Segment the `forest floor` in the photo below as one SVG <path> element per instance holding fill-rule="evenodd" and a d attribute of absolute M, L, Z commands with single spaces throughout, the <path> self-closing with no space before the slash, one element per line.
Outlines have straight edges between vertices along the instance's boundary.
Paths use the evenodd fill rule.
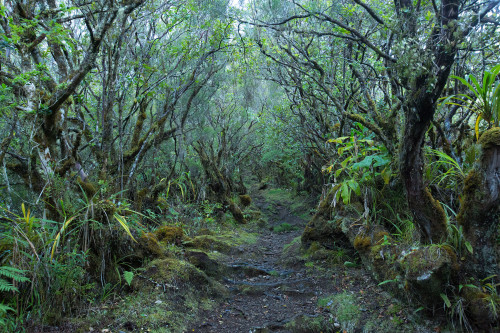
<path fill-rule="evenodd" d="M 445 332 L 446 321 L 424 316 L 423 312 L 397 300 L 380 287 L 359 262 L 354 250 L 322 248 L 314 244 L 305 252 L 301 247 L 300 236 L 315 207 L 315 200 L 295 196 L 283 189 L 259 189 L 255 185 L 250 192 L 253 202 L 246 212 L 258 212 L 261 218 L 244 225 L 206 234 L 192 235 L 189 241 L 181 245 L 169 245 L 164 255 L 146 262 L 144 266 L 136 270 L 134 280 L 130 287 L 122 286 L 121 292 L 91 307 L 57 327 L 37 327 L 29 332 L 206 332 L 236 333 L 243 332 Z"/>
<path fill-rule="evenodd" d="M 240 273 L 224 279 L 223 283 L 231 292 L 231 297 L 214 309 L 207 309 L 198 314 L 199 320 L 189 328 L 188 332 L 441 332 L 440 324 L 423 318 L 412 308 L 397 301 L 382 289 L 352 256 L 342 249 L 326 250 L 312 247 L 307 253 L 300 249 L 300 236 L 314 207 L 307 203 L 306 199 L 294 198 L 277 190 L 255 190 L 251 192 L 254 203 L 261 211 L 268 222 L 267 228 L 260 228 L 258 241 L 254 244 L 248 244 L 235 255 L 226 257 L 226 265 L 242 268 Z"/>

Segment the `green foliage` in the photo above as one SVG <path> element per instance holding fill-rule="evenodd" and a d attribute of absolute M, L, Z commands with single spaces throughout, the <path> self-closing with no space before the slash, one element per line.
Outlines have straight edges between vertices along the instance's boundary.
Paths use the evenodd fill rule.
<path fill-rule="evenodd" d="M 438 150 L 427 148 L 425 151 L 426 153 L 432 161 L 428 166 L 428 169 L 426 170 L 427 178 L 430 179 L 430 184 L 434 184 L 458 191 L 461 187 L 467 173 L 457 161 L 450 156 L 443 152 Z"/>
<path fill-rule="evenodd" d="M 357 122 L 356 128 L 353 128 L 350 137 L 341 137 L 329 140 L 328 142 L 336 144 L 338 158 L 333 161 L 330 165 L 323 168 L 324 172 L 333 176 L 333 182 L 339 185 L 335 196 L 336 200 L 342 199 L 345 204 L 349 204 L 353 193 L 359 196 L 361 195 L 361 186 L 373 186 L 378 178 L 383 179 L 384 184 L 388 184 L 391 178 L 390 157 L 384 146 L 377 145 L 373 139 L 373 134 L 369 134 L 367 129 Z"/>
<path fill-rule="evenodd" d="M 13 93 L 12 92 L 12 88 L 2 83 L 0 86 L 0 116 L 5 115 L 3 114 L 10 115 L 12 110 L 14 110 L 15 106 L 15 102 Z"/>
<path fill-rule="evenodd" d="M 460 94 L 452 97 L 470 108 L 474 108 L 474 103 L 478 102 L 479 104 L 478 116 L 476 122 L 476 137 L 479 138 L 479 132 L 478 128 L 480 120 L 483 119 L 489 124 L 493 121 L 494 126 L 498 126 L 500 119 L 500 82 L 496 79 L 498 74 L 500 73 L 500 64 L 495 66 L 488 71 L 485 71 L 483 75 L 483 79 L 480 83 L 474 75 L 466 75 L 465 78 L 454 76 L 451 77 L 461 82 L 465 86 L 473 93 L 473 97 L 466 94 Z M 451 104 L 457 104 L 455 103 L 447 102 Z"/>
<path fill-rule="evenodd" d="M 337 319 L 340 323 L 342 329 L 349 332 L 354 331 L 361 317 L 361 311 L 359 308 L 359 304 L 357 303 L 356 296 L 349 292 L 345 292 L 335 295 L 318 299 L 318 306 L 328 309 Z"/>
<path fill-rule="evenodd" d="M 26 272 L 23 270 L 18 269 L 14 267 L 8 266 L 0 266 L 0 292 L 18 292 L 18 288 L 3 278 L 6 278 L 14 281 L 16 283 L 27 282 L 30 280 L 25 276 Z"/>

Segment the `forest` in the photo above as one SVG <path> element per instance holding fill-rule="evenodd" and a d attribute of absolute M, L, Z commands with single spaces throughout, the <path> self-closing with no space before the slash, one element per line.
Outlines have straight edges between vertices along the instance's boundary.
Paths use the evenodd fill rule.
<path fill-rule="evenodd" d="M 500 332 L 500 0 L 0 0 L 0 332 Z"/>

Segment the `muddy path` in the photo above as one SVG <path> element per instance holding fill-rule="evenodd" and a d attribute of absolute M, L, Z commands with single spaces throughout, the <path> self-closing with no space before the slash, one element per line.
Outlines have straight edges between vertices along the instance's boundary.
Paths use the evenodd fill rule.
<path fill-rule="evenodd" d="M 306 224 L 307 212 L 293 211 L 291 201 L 270 200 L 260 191 L 253 191 L 254 204 L 262 211 L 268 222 L 266 227 L 259 228 L 259 240 L 254 244 L 245 245 L 238 253 L 226 258 L 225 265 L 234 269 L 221 281 L 231 292 L 231 296 L 224 302 L 215 308 L 198 313 L 199 320 L 189 328 L 189 332 L 433 332 L 440 324 L 420 319 L 413 310 L 394 300 L 378 286 L 368 273 L 355 263 L 356 259 L 341 250 L 333 251 L 322 249 L 305 253 L 300 249 L 300 235 Z"/>

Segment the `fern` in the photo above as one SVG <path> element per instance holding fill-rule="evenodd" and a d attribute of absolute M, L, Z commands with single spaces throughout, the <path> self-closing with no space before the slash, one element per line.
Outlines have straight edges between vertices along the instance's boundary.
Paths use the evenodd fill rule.
<path fill-rule="evenodd" d="M 0 266 L 0 292 L 18 292 L 17 288 L 10 282 L 2 278 L 2 276 L 8 279 L 11 279 L 16 282 L 26 282 L 30 280 L 24 276 L 25 271 L 13 267 L 7 266 Z"/>

